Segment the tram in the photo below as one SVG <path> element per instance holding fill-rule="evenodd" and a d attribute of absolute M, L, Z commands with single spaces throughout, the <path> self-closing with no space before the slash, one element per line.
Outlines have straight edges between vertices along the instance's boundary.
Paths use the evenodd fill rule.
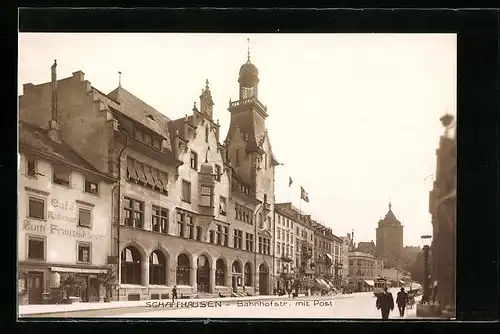
<path fill-rule="evenodd" d="M 384 288 L 387 287 L 389 287 L 389 283 L 387 279 L 382 277 L 379 277 L 374 280 L 374 288 L 373 292 L 376 297 L 377 297 L 382 293 L 384 292 Z"/>

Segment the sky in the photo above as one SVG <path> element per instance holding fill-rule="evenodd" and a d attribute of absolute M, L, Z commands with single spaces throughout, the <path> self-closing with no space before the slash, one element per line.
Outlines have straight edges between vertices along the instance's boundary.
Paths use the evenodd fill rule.
<path fill-rule="evenodd" d="M 68 77 L 80 69 L 94 87 L 106 93 L 118 86 L 118 71 L 122 72 L 121 84 L 124 88 L 174 120 L 190 113 L 208 78 L 214 102 L 214 119 L 220 119 L 222 142 L 229 127 L 230 114 L 227 109 L 229 100 L 238 100 L 238 70 L 247 59 L 247 51 L 250 44 L 251 61 L 259 68 L 259 100 L 268 107 L 267 127 L 274 155 L 284 165 L 276 167 L 276 202 L 290 202 L 304 213 L 330 227 L 340 237 L 354 230 L 355 242 L 376 240 L 375 231 L 379 219 L 387 214 L 389 201 L 396 216 L 404 226 L 404 245 L 421 246 L 420 236 L 432 232 L 431 217 L 428 211 L 428 199 L 434 175 L 439 137 L 444 132 L 439 119 L 445 113 L 456 114 L 456 34 L 135 34 L 37 34 L 19 33 L 19 95 L 24 83 L 39 84 L 50 80 L 50 68 L 56 58 L 58 65 L 58 78 Z M 309 203 L 300 200 L 301 185 L 309 195 Z M 289 176 L 294 182 L 288 187 Z"/>

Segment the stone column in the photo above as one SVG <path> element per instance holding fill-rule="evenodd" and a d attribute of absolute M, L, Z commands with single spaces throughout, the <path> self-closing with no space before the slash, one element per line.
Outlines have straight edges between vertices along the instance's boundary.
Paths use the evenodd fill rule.
<path fill-rule="evenodd" d="M 210 293 L 214 293 L 215 291 L 215 284 L 216 270 L 215 268 L 211 268 L 210 271 L 210 284 L 209 291 Z"/>
<path fill-rule="evenodd" d="M 197 287 L 196 280 L 197 269 L 196 267 L 192 267 L 190 270 L 190 284 L 193 288 L 194 291 L 197 291 Z"/>
<path fill-rule="evenodd" d="M 147 286 L 149 285 L 149 261 L 145 260 L 144 259 L 141 263 L 141 277 L 142 285 Z"/>

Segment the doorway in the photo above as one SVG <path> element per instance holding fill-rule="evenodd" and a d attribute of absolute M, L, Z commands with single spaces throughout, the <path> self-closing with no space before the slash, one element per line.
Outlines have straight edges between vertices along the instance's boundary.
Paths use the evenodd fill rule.
<path fill-rule="evenodd" d="M 42 304 L 42 296 L 44 288 L 43 279 L 44 277 L 43 272 L 28 272 L 28 287 L 27 285 L 28 291 L 28 304 Z"/>
<path fill-rule="evenodd" d="M 269 285 L 268 282 L 269 276 L 267 268 L 263 263 L 259 267 L 259 294 L 262 295 L 268 295 L 269 293 L 269 288 L 268 290 Z"/>
<path fill-rule="evenodd" d="M 209 264 L 207 258 L 203 255 L 199 257 L 197 262 L 198 266 L 197 273 L 197 291 L 200 293 L 209 293 L 210 291 L 210 271 Z"/>
<path fill-rule="evenodd" d="M 88 302 L 98 302 L 100 298 L 99 295 L 99 290 L 100 286 L 96 276 L 93 275 L 89 277 L 88 283 L 87 294 L 87 298 Z"/>

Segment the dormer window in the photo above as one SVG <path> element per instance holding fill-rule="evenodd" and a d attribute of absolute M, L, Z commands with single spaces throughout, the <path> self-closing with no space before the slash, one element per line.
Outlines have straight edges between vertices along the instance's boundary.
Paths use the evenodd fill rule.
<path fill-rule="evenodd" d="M 147 116 L 150 120 L 155 121 L 154 117 L 150 114 L 147 115 Z"/>
<path fill-rule="evenodd" d="M 190 161 L 190 165 L 192 169 L 197 170 L 198 160 L 198 156 L 196 152 L 192 151 L 191 150 Z"/>

